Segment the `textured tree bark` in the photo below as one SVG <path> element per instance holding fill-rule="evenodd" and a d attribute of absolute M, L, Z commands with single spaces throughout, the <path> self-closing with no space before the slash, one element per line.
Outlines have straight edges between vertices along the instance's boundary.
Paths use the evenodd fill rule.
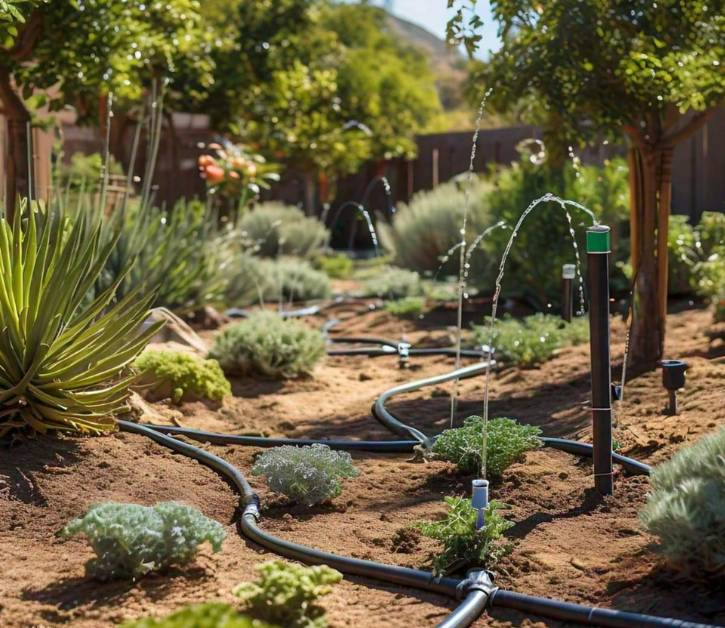
<path fill-rule="evenodd" d="M 5 205 L 7 218 L 12 222 L 17 196 L 27 196 L 29 180 L 28 163 L 28 147 L 27 127 L 30 117 L 29 113 L 23 102 L 13 89 L 9 70 L 4 66 L 0 64 L 0 100 L 7 121 L 8 137 L 8 145 L 7 166 L 5 174 Z"/>

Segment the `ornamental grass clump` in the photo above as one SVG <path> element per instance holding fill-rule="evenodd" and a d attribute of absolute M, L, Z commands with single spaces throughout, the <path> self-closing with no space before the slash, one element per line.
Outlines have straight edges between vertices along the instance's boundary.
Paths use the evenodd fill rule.
<path fill-rule="evenodd" d="M 27 428 L 41 432 L 52 431 L 101 433 L 115 429 L 115 416 L 126 409 L 130 385 L 135 377 L 130 365 L 163 323 L 157 323 L 144 330 L 142 326 L 154 292 L 141 293 L 135 288 L 114 303 L 119 279 L 92 299 L 88 296 L 115 245 L 115 240 L 102 242 L 100 227 L 91 225 L 82 216 L 71 223 L 62 213 L 26 206 L 18 209 L 12 226 L 4 217 L 0 219 L 0 437 L 14 429 Z"/>
<path fill-rule="evenodd" d="M 487 424 L 486 457 L 486 465 L 485 472 L 487 477 L 501 477 L 509 466 L 522 458 L 525 452 L 541 446 L 539 427 L 520 424 L 513 419 L 500 417 L 489 420 Z M 466 418 L 462 427 L 445 430 L 438 436 L 432 448 L 433 454 L 438 458 L 452 462 L 464 473 L 477 473 L 481 467 L 481 455 L 483 440 L 483 419 L 477 415 Z"/>
<path fill-rule="evenodd" d="M 650 478 L 652 489 L 646 505 L 640 514 L 641 521 L 646 529 L 657 537 L 656 551 L 660 553 L 670 565 L 684 576 L 697 580 L 718 579 L 725 577 L 725 427 L 720 427 L 716 432 L 701 439 L 693 445 L 677 452 L 670 460 L 655 467 Z"/>
<path fill-rule="evenodd" d="M 493 569 L 499 560 L 512 551 L 512 544 L 505 539 L 504 532 L 514 525 L 500 515 L 498 511 L 506 507 L 502 503 L 494 500 L 490 502 L 485 512 L 485 527 L 477 531 L 475 526 L 477 514 L 469 499 L 457 497 L 446 497 L 445 501 L 449 509 L 444 518 L 439 521 L 418 522 L 414 527 L 425 536 L 440 542 L 443 550 L 433 557 L 431 562 L 435 575 L 443 575 L 473 568 Z"/>
<path fill-rule="evenodd" d="M 151 507 L 122 503 L 109 502 L 92 506 L 85 515 L 69 522 L 58 534 L 64 539 L 80 533 L 85 535 L 97 556 L 86 563 L 86 575 L 102 580 L 119 579 L 136 579 L 152 572 L 162 571 L 173 565 L 184 565 L 195 557 L 201 544 L 208 541 L 214 552 L 219 551 L 226 534 L 222 524 L 206 517 L 195 508 L 175 502 L 163 502 Z"/>
<path fill-rule="evenodd" d="M 233 592 L 246 603 L 248 613 L 255 617 L 276 625 L 292 628 L 324 628 L 327 624 L 324 610 L 316 603 L 319 598 L 330 593 L 333 585 L 342 580 L 342 574 L 326 565 L 320 565 L 307 567 L 279 560 L 274 560 L 255 567 L 260 575 L 259 581 L 240 584 Z"/>
<path fill-rule="evenodd" d="M 317 444 L 299 447 L 287 445 L 270 449 L 258 457 L 252 469 L 252 475 L 266 476 L 267 485 L 274 492 L 283 494 L 295 502 L 310 506 L 331 500 L 339 495 L 342 491 L 341 479 L 355 477 L 360 473 L 353 465 L 351 455 L 346 452 L 331 450 L 327 445 Z"/>
<path fill-rule="evenodd" d="M 171 398 L 175 403 L 198 400 L 220 401 L 226 396 L 231 394 L 231 386 L 217 361 L 212 359 L 205 359 L 186 351 L 163 350 L 147 350 L 136 359 L 134 366 L 139 372 L 139 377 L 135 385 L 147 398 L 156 399 Z"/>
<path fill-rule="evenodd" d="M 311 374 L 314 367 L 325 354 L 325 344 L 322 332 L 309 328 L 299 321 L 284 319 L 272 312 L 259 311 L 252 314 L 246 319 L 224 329 L 216 338 L 210 357 L 218 361 L 225 373 L 246 376 L 258 376 L 275 379 L 294 378 Z"/>

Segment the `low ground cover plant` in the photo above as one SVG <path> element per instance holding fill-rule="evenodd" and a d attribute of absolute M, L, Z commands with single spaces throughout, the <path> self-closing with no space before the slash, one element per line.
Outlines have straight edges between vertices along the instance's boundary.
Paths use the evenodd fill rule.
<path fill-rule="evenodd" d="M 329 501 L 338 496 L 342 491 L 341 479 L 354 477 L 359 474 L 358 470 L 354 467 L 349 453 L 330 449 L 327 445 L 317 443 L 310 446 L 297 447 L 288 445 L 271 449 L 260 455 L 253 466 L 252 474 L 266 477 L 267 484 L 272 491 L 283 494 L 294 501 L 309 506 Z"/>
<path fill-rule="evenodd" d="M 320 331 L 311 328 L 296 320 L 284 319 L 272 312 L 261 311 L 250 314 L 247 319 L 225 328 L 216 338 L 210 356 L 218 361 L 225 373 L 246 376 L 258 376 L 275 379 L 294 378 L 310 374 L 317 363 L 325 354 L 325 341 Z"/>
<path fill-rule="evenodd" d="M 319 598 L 330 593 L 334 584 L 342 581 L 342 575 L 337 571 L 325 565 L 320 565 L 307 567 L 279 560 L 274 560 L 255 567 L 260 576 L 257 582 L 244 583 L 238 586 L 234 592 L 246 605 L 248 612 L 255 617 L 282 626 L 292 628 L 323 628 L 327 625 L 324 609 L 316 604 Z"/>
<path fill-rule="evenodd" d="M 136 359 L 134 366 L 140 372 L 136 385 L 148 398 L 155 399 L 171 398 L 175 402 L 201 400 L 220 401 L 226 396 L 231 394 L 231 387 L 218 362 L 212 359 L 205 359 L 191 352 L 164 349 L 160 350 L 147 350 Z"/>
<path fill-rule="evenodd" d="M 262 260 L 259 267 L 263 277 L 263 297 L 266 302 L 287 302 L 315 300 L 329 298 L 331 291 L 331 285 L 328 276 L 323 272 L 315 269 L 309 263 L 297 258 L 286 257 L 275 260 Z"/>
<path fill-rule="evenodd" d="M 723 578 L 725 574 L 725 427 L 720 427 L 716 432 L 704 437 L 694 444 L 677 452 L 670 460 L 655 467 L 651 475 L 652 490 L 640 517 L 645 528 L 657 538 L 656 550 L 665 558 L 667 562 L 684 576 L 697 580 Z"/>
<path fill-rule="evenodd" d="M 539 438 L 541 431 L 538 427 L 521 424 L 510 418 L 499 417 L 490 419 L 487 424 L 486 453 L 486 477 L 501 477 L 506 469 L 515 462 L 521 459 L 525 452 L 539 447 L 541 443 Z M 481 466 L 481 455 L 483 443 L 483 419 L 477 415 L 466 418 L 462 427 L 445 430 L 438 436 L 432 448 L 433 454 L 438 458 L 452 462 L 464 473 L 477 473 Z"/>
<path fill-rule="evenodd" d="M 435 573 L 441 575 L 457 572 L 476 567 L 492 570 L 499 560 L 511 551 L 513 545 L 505 540 L 504 532 L 514 525 L 498 512 L 506 506 L 497 501 L 491 501 L 485 513 L 485 528 L 476 531 L 475 524 L 477 514 L 469 499 L 457 497 L 446 497 L 445 502 L 449 508 L 443 520 L 420 522 L 414 525 L 423 535 L 438 541 L 441 545 L 441 551 L 432 558 L 432 566 Z"/>
<path fill-rule="evenodd" d="M 386 267 L 379 270 L 373 275 L 364 281 L 361 288 L 362 296 L 371 297 L 375 296 L 386 299 L 401 299 L 406 297 L 417 296 L 421 295 L 423 291 L 421 280 L 417 272 L 407 270 L 395 267 Z"/>
<path fill-rule="evenodd" d="M 142 328 L 153 295 L 140 296 L 138 289 L 113 303 L 117 285 L 111 285 L 92 300 L 87 297 L 115 245 L 114 240 L 102 245 L 100 227 L 91 228 L 82 216 L 73 222 L 59 212 L 27 207 L 18 209 L 13 225 L 0 217 L 0 344 L 0 437 L 15 429 L 27 428 L 43 432 L 49 430 L 98 433 L 115 429 L 115 415 L 125 410 L 130 386 L 135 376 L 129 366 L 162 324 Z"/>
<path fill-rule="evenodd" d="M 189 605 L 164 617 L 158 618 L 149 617 L 122 623 L 120 628 L 280 628 L 280 627 L 251 617 L 240 613 L 231 605 L 218 602 L 205 603 Z"/>
<path fill-rule="evenodd" d="M 310 259 L 323 252 L 329 239 L 329 232 L 321 222 L 315 218 L 306 216 L 303 211 L 295 207 L 275 202 L 261 203 L 252 210 L 243 215 L 239 223 L 243 237 L 259 256 L 272 258 L 285 255 L 294 256 Z"/>
<path fill-rule="evenodd" d="M 425 297 L 406 297 L 404 298 L 386 302 L 385 307 L 386 311 L 398 317 L 412 317 L 417 316 L 423 313 L 425 309 Z"/>
<path fill-rule="evenodd" d="M 527 368 L 533 367 L 546 361 L 559 349 L 566 346 L 580 344 L 588 339 L 588 319 L 581 317 L 574 318 L 571 323 L 567 323 L 557 316 L 538 313 L 519 320 L 507 314 L 495 322 L 492 339 L 488 319 L 483 326 L 473 326 L 476 345 L 493 343 L 497 358 L 508 361 L 520 367 Z"/>
<path fill-rule="evenodd" d="M 59 537 L 66 538 L 79 534 L 85 535 L 97 556 L 86 563 L 86 574 L 99 580 L 122 579 L 136 579 L 152 572 L 163 571 L 174 565 L 183 565 L 193 560 L 201 544 L 208 541 L 214 552 L 219 551 L 226 534 L 222 524 L 206 517 L 195 508 L 175 502 L 163 502 L 150 507 L 135 504 L 108 502 L 91 507 L 86 514 L 68 523 L 59 533 Z"/>
<path fill-rule="evenodd" d="M 315 266 L 328 275 L 328 277 L 338 279 L 346 279 L 351 277 L 354 269 L 354 263 L 346 254 L 336 254 L 332 255 L 322 255 L 315 259 Z"/>

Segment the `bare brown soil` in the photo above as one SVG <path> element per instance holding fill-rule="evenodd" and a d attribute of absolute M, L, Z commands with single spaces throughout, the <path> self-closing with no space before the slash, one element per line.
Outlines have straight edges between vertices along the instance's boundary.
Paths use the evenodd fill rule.
<path fill-rule="evenodd" d="M 274 556 L 240 539 L 234 524 L 238 500 L 231 488 L 208 469 L 137 436 L 122 433 L 98 438 L 35 438 L 0 451 L 0 625 L 8 627 L 68 624 L 81 627 L 108 626 L 128 618 L 165 614 L 187 603 L 218 599 L 232 602 L 233 585 L 254 577 L 253 566 Z M 677 581 L 649 548 L 652 539 L 641 530 L 636 516 L 649 488 L 647 478 L 616 476 L 616 497 L 598 502 L 592 493 L 591 468 L 587 462 L 551 449 L 531 452 L 492 487 L 493 496 L 509 504 L 515 550 L 500 567 L 496 583 L 503 588 L 581 603 L 718 623 L 725 623 L 725 599 L 716 589 Z M 284 499 L 269 493 L 260 478 L 250 478 L 263 499 L 263 528 L 282 537 L 341 554 L 416 567 L 424 565 L 435 544 L 405 531 L 408 523 L 441 515 L 444 495 L 466 494 L 471 481 L 444 462 L 411 462 L 406 455 L 353 454 L 361 473 L 331 505 L 309 509 L 288 506 Z M 396 358 L 339 357 L 327 359 L 310 380 L 281 383 L 234 381 L 234 396 L 216 411 L 197 403 L 183 405 L 180 422 L 190 427 L 229 432 L 308 437 L 391 438 L 370 416 L 369 408 L 377 394 L 397 383 L 450 370 L 454 361 L 438 357 L 414 359 L 411 370 L 398 370 Z M 92 554 L 83 539 L 60 541 L 53 533 L 92 504 L 109 499 L 147 504 L 170 499 L 185 501 L 227 525 L 228 537 L 219 555 L 205 550 L 193 566 L 133 583 L 98 583 L 84 578 L 83 564 Z M 681 394 L 681 416 L 664 416 L 666 397 L 657 371 L 634 378 L 627 386 L 615 435 L 624 452 L 652 464 L 725 422 L 725 374 L 723 330 L 712 327 L 710 311 L 686 310 L 669 317 L 668 355 L 689 361 L 688 386 Z M 504 369 L 493 376 L 491 412 L 542 426 L 545 435 L 590 439 L 588 411 L 589 357 L 587 346 L 568 348 L 538 370 Z M 331 626 L 433 626 L 454 606 L 450 599 L 358 578 L 346 578 L 324 602 Z M 399 321 L 384 313 L 373 312 L 342 322 L 339 333 L 405 337 L 421 344 L 445 344 L 450 313 L 432 313 L 422 321 Z M 447 426 L 448 385 L 395 399 L 390 407 L 431 434 Z M 475 626 L 535 626 L 560 624 L 496 609 Z M 479 412 L 482 395 L 480 378 L 462 383 L 461 416 Z M 248 472 L 256 450 L 218 446 L 212 449 Z M 624 328 L 615 321 L 613 341 L 615 363 L 621 356 Z"/>

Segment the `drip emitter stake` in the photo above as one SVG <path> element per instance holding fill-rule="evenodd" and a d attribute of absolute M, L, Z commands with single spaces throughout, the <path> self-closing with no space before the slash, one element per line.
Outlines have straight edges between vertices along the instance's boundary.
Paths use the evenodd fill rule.
<path fill-rule="evenodd" d="M 485 512 L 488 506 L 489 498 L 489 482 L 484 479 L 474 479 L 472 482 L 472 506 L 477 512 L 475 528 L 477 530 L 482 530 L 485 526 Z"/>
<path fill-rule="evenodd" d="M 594 225 L 586 230 L 586 244 L 588 263 L 588 276 L 590 299 L 589 317 L 590 323 L 591 385 L 592 393 L 593 449 L 594 483 L 596 491 L 602 495 L 613 494 L 612 434 L 611 381 L 610 350 L 609 303 L 609 276 L 608 272 L 610 247 L 610 227 L 603 225 Z"/>
<path fill-rule="evenodd" d="M 572 264 L 564 264 L 562 267 L 562 311 L 561 315 L 563 320 L 567 322 L 571 322 L 573 314 L 573 283 L 576 273 L 576 265 Z"/>

